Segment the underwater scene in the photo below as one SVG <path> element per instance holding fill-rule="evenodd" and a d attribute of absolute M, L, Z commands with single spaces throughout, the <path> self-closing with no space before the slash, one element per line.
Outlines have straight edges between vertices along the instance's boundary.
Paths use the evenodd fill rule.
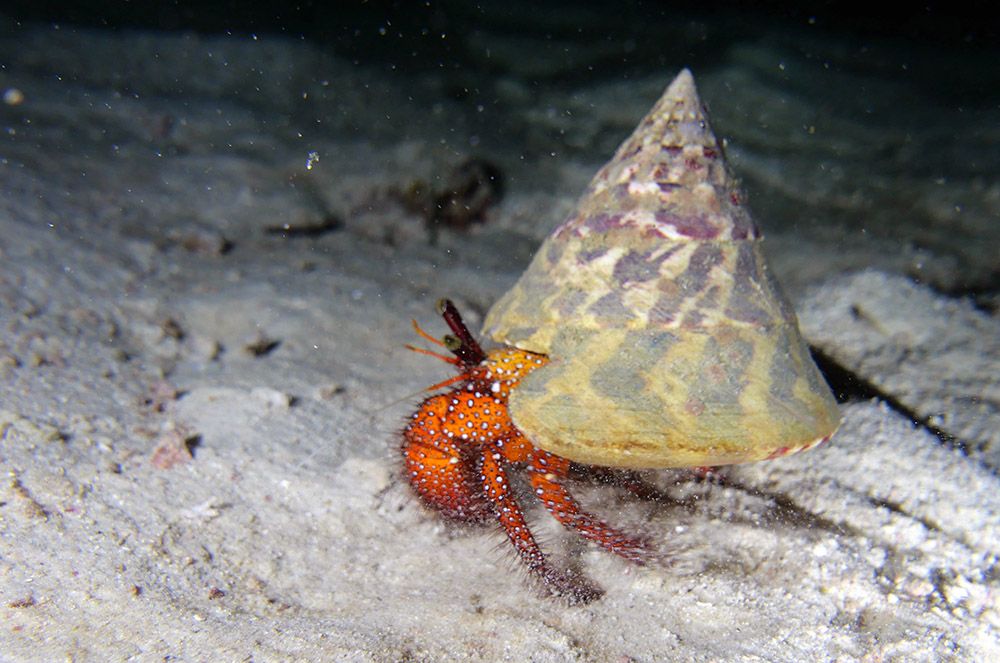
<path fill-rule="evenodd" d="M 18 0 L 0 5 L 0 493 L 0 661 L 1000 661 L 1000 66 L 1000 23 L 973 5 L 916 6 L 894 14 L 854 13 L 831 1 L 812 11 L 796 3 L 438 1 L 41 3 Z"/>

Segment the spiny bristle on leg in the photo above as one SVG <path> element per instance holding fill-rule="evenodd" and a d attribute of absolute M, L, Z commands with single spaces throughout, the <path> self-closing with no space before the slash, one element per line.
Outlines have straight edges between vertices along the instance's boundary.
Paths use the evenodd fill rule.
<path fill-rule="evenodd" d="M 537 497 L 553 517 L 566 527 L 609 551 L 635 563 L 644 564 L 654 555 L 654 549 L 650 541 L 640 536 L 628 534 L 607 524 L 602 520 L 583 510 L 559 479 L 569 477 L 570 461 L 536 448 L 531 458 L 531 470 L 529 479 Z"/>

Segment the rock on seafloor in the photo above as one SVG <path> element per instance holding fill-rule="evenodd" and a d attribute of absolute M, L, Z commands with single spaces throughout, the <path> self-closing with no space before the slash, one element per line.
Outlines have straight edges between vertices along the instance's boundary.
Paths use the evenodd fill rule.
<path fill-rule="evenodd" d="M 916 418 L 941 432 L 995 469 L 1000 471 L 1000 320 L 975 308 L 971 302 L 946 298 L 901 276 L 872 271 L 866 271 L 829 280 L 812 291 L 800 313 L 803 328 L 814 345 L 834 361 L 909 410 Z"/>

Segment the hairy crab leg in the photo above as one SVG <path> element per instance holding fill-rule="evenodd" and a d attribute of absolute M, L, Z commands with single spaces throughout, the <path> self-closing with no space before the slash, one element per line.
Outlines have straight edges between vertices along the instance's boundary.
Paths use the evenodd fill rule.
<path fill-rule="evenodd" d="M 630 561 L 642 564 L 649 560 L 653 552 L 651 544 L 643 538 L 625 533 L 583 510 L 560 480 L 569 476 L 571 463 L 566 459 L 536 448 L 531 458 L 530 482 L 538 498 L 549 512 L 554 517 L 565 527 L 575 531 L 585 538 Z"/>
<path fill-rule="evenodd" d="M 511 491 L 507 475 L 502 463 L 500 453 L 492 450 L 488 447 L 482 458 L 481 464 L 483 488 L 488 498 L 495 508 L 497 516 L 509 539 L 532 574 L 541 579 L 548 590 L 575 603 L 587 603 L 599 597 L 601 593 L 599 589 L 589 584 L 585 579 L 567 574 L 551 566 L 529 530 L 522 511 Z"/>

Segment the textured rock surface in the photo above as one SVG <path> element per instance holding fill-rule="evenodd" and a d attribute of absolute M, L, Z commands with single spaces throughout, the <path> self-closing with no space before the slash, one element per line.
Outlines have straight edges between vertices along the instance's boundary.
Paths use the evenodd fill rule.
<path fill-rule="evenodd" d="M 946 299 L 900 276 L 869 271 L 833 279 L 812 290 L 801 312 L 802 325 L 813 344 L 830 358 L 912 412 L 921 421 L 951 437 L 996 470 L 1000 468 L 1000 320 L 974 308 L 969 301 Z"/>
<path fill-rule="evenodd" d="M 0 106 L 3 139 L 0 166 L 0 517 L 0 656 L 16 660 L 443 660 L 887 660 L 998 660 L 997 476 L 879 402 L 848 403 L 843 430 L 828 446 L 799 456 L 731 469 L 731 485 L 707 485 L 673 474 L 649 475 L 686 506 L 637 503 L 607 488 L 579 489 L 580 500 L 617 523 L 647 532 L 670 554 L 669 561 L 638 569 L 575 542 L 538 511 L 531 515 L 548 547 L 605 586 L 604 600 L 572 609 L 535 596 L 493 530 L 452 530 L 419 506 L 398 476 L 398 431 L 424 387 L 448 376 L 447 367 L 401 348 L 413 339 L 411 317 L 432 328 L 434 299 L 447 293 L 475 319 L 515 281 L 539 240 L 564 216 L 606 153 L 586 146 L 620 142 L 679 66 L 631 85 L 589 83 L 574 93 L 553 85 L 508 116 L 469 110 L 380 73 L 334 61 L 299 41 L 90 32 L 6 25 L 0 43 L 0 90 L 21 89 L 23 102 Z M 959 216 L 943 205 L 932 234 L 920 223 L 855 234 L 822 214 L 835 199 L 843 216 L 899 219 L 868 195 L 863 155 L 879 137 L 863 120 L 834 122 L 818 61 L 758 44 L 696 69 L 708 104 L 721 111 L 735 102 L 763 114 L 714 127 L 731 141 L 741 176 L 763 184 L 750 204 L 776 205 L 785 215 L 758 214 L 778 277 L 805 311 L 824 306 L 807 289 L 860 262 L 905 274 L 916 262 L 960 284 L 956 255 L 968 262 L 968 273 L 988 274 L 992 265 L 935 240 L 952 221 L 994 242 L 995 201 L 987 184 Z M 508 170 L 511 191 L 486 224 L 463 236 L 444 232 L 433 246 L 421 221 L 404 211 L 385 191 L 461 161 L 484 125 L 506 140 L 476 142 Z M 888 200 L 913 200 L 922 191 L 940 191 L 940 200 L 963 200 L 975 177 L 946 165 L 946 183 L 918 180 L 917 151 L 901 161 L 913 177 L 878 180 Z M 856 162 L 822 152 L 773 113 L 787 107 L 826 120 L 831 141 L 855 146 Z M 967 108 L 913 136 L 919 146 L 945 134 L 964 146 L 993 119 Z M 339 230 L 311 239 L 267 232 L 282 224 L 318 224 L 331 214 L 343 220 Z M 766 183 L 792 162 L 814 166 L 782 182 L 795 204 L 775 204 Z M 962 345 L 978 324 L 963 307 L 938 333 Z M 541 141 L 533 152 L 519 143 L 521 117 L 555 118 L 524 139 Z M 558 126 L 595 137 L 557 150 Z M 837 173 L 829 191 L 808 202 L 825 164 Z M 929 237 L 918 253 L 884 238 Z M 651 91 L 625 122 L 633 88 Z M 144 72 L 169 62 L 155 81 Z"/>

